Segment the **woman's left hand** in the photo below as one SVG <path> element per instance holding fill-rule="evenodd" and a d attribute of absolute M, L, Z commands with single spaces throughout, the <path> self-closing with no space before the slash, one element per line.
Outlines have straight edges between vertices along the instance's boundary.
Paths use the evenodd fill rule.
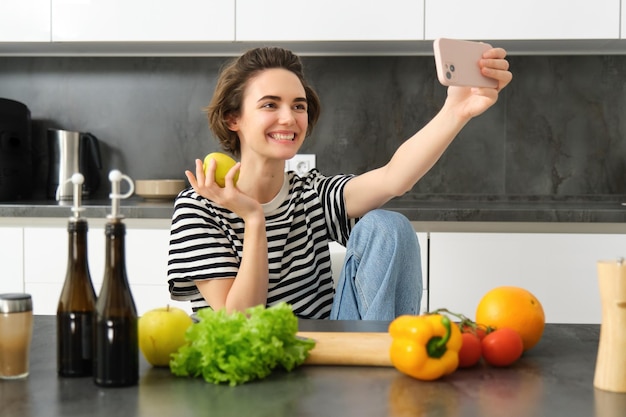
<path fill-rule="evenodd" d="M 512 78 L 512 74 L 509 70 L 509 63 L 506 59 L 506 51 L 501 48 L 494 48 L 485 52 L 479 62 L 481 73 L 485 76 L 497 80 L 499 85 L 495 88 L 479 87 L 449 87 L 447 104 L 458 106 L 459 117 L 469 119 L 479 115 L 489 108 L 497 101 L 499 92 L 511 82 Z"/>

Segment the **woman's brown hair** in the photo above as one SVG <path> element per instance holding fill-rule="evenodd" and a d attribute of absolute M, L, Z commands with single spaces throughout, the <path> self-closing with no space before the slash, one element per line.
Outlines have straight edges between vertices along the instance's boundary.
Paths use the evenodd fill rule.
<path fill-rule="evenodd" d="M 307 101 L 308 127 L 306 135 L 309 136 L 320 115 L 320 102 L 317 94 L 304 78 L 303 66 L 299 57 L 289 50 L 276 47 L 263 47 L 249 50 L 239 57 L 226 65 L 220 73 L 212 100 L 206 109 L 211 130 L 217 138 L 223 150 L 237 157 L 240 157 L 240 143 L 237 133 L 229 130 L 228 123 L 231 118 L 240 114 L 244 90 L 249 79 L 266 69 L 277 68 L 285 69 L 293 73 L 298 77 L 304 88 Z"/>

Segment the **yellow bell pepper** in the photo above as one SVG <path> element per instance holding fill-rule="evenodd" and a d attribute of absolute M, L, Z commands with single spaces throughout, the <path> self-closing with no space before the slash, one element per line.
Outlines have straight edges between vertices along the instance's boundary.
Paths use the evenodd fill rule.
<path fill-rule="evenodd" d="M 462 344 L 462 337 L 458 326 L 445 315 L 432 314 L 424 315 L 407 315 L 399 316 L 390 323 L 389 330 L 392 340 L 390 351 L 391 361 L 395 368 L 401 372 L 420 380 L 434 380 L 455 371 L 458 366 L 458 354 Z"/>

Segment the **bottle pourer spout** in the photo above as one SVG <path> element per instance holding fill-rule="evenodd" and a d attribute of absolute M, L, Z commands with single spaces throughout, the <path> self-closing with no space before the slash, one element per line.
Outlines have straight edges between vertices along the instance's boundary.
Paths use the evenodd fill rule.
<path fill-rule="evenodd" d="M 134 181 L 128 176 L 123 174 L 118 170 L 112 170 L 109 174 L 109 179 L 111 183 L 111 193 L 108 195 L 111 199 L 111 214 L 106 217 L 112 219 L 118 219 L 123 217 L 120 213 L 120 200 L 130 197 L 134 192 Z M 124 180 L 129 184 L 129 190 L 125 194 L 121 194 L 121 181 Z"/>
<path fill-rule="evenodd" d="M 80 218 L 80 212 L 84 211 L 84 207 L 81 206 L 82 189 L 82 185 L 84 182 L 84 177 L 81 173 L 77 172 L 72 175 L 66 182 L 72 182 L 73 186 L 73 205 L 71 209 L 74 218 L 76 219 Z"/>

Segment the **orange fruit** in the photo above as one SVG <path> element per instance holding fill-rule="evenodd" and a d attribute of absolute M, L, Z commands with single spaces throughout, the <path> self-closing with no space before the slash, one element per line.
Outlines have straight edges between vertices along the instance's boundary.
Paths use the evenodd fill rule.
<path fill-rule="evenodd" d="M 545 316 L 543 308 L 538 299 L 526 289 L 510 286 L 503 286 L 492 289 L 485 294 L 480 301 L 477 308 L 475 321 L 480 324 L 496 328 L 508 327 L 518 332 L 523 340 L 524 352 L 535 346 L 541 338 L 545 325 Z"/>

